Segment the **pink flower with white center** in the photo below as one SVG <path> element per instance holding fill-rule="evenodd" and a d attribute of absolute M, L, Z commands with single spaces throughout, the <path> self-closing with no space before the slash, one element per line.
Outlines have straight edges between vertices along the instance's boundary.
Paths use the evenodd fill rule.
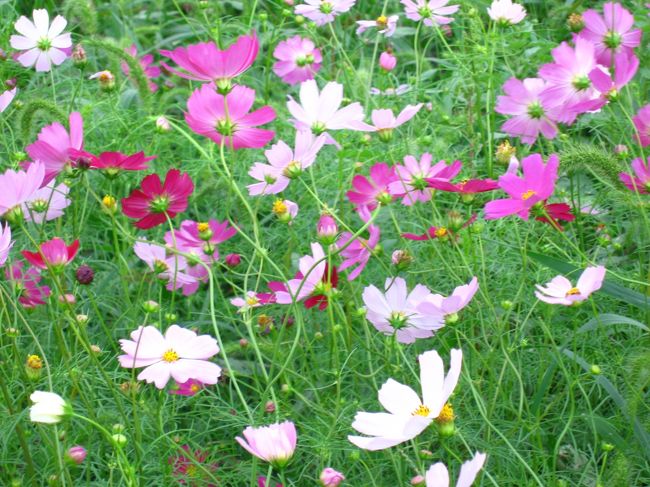
<path fill-rule="evenodd" d="M 5 276 L 16 294 L 21 305 L 26 308 L 32 308 L 38 305 L 44 304 L 51 291 L 48 286 L 39 286 L 42 277 L 38 269 L 31 267 L 23 272 L 23 262 L 15 262 L 12 266 L 8 267 L 5 272 Z"/>
<path fill-rule="evenodd" d="M 457 12 L 460 7 L 459 5 L 448 5 L 450 0 L 401 0 L 401 4 L 404 5 L 407 18 L 416 21 L 422 21 L 426 26 L 441 25 L 446 25 L 453 22 L 453 18 L 447 17 Z"/>
<path fill-rule="evenodd" d="M 554 100 L 558 104 L 564 104 L 567 108 L 579 103 L 596 98 L 598 93 L 592 85 L 589 75 L 597 65 L 595 54 L 595 46 L 591 41 L 578 36 L 575 40 L 575 47 L 571 47 L 568 43 L 564 42 L 552 50 L 552 55 L 555 62 L 543 65 L 539 70 L 539 76 L 549 83 L 543 93 L 543 97 L 547 100 Z M 558 112 L 558 121 L 570 124 L 575 120 L 577 114 L 569 109 Z"/>
<path fill-rule="evenodd" d="M 140 327 L 131 333 L 131 340 L 125 339 L 119 340 L 121 348 L 124 354 L 118 357 L 121 366 L 125 368 L 137 368 L 146 367 L 137 375 L 137 380 L 144 380 L 148 383 L 154 383 L 158 389 L 163 389 L 172 377 L 177 383 L 184 383 L 191 379 L 197 380 L 205 384 L 216 384 L 221 374 L 221 367 L 208 360 L 220 351 L 216 340 L 208 335 L 198 335 L 194 332 L 174 324 L 167 329 L 164 336 L 155 326 Z"/>
<path fill-rule="evenodd" d="M 593 267 L 587 267 L 580 276 L 575 287 L 566 277 L 559 275 L 554 278 L 544 286 L 537 284 L 535 294 L 538 299 L 550 304 L 557 304 L 570 306 L 588 299 L 591 294 L 601 288 L 606 272 L 605 266 L 595 266 Z"/>
<path fill-rule="evenodd" d="M 357 29 L 356 34 L 360 35 L 368 29 L 372 28 L 376 28 L 378 32 L 386 37 L 392 37 L 395 32 L 399 18 L 399 15 L 386 16 L 382 14 L 374 20 L 362 20 L 356 22 L 359 27 Z"/>
<path fill-rule="evenodd" d="M 237 297 L 230 300 L 231 304 L 239 308 L 237 311 L 241 313 L 249 310 L 252 308 L 260 307 L 264 304 L 255 292 L 249 291 L 242 297 Z"/>
<path fill-rule="evenodd" d="M 549 85 L 544 80 L 537 78 L 527 78 L 522 81 L 512 77 L 502 86 L 506 96 L 498 96 L 495 112 L 505 115 L 513 116 L 503 124 L 501 129 L 512 136 L 519 137 L 524 143 L 533 144 L 537 139 L 540 133 L 547 139 L 552 139 L 557 136 L 558 130 L 556 123 L 564 112 L 569 110 L 563 105 L 559 105 L 556 99 L 548 95 L 546 90 Z"/>
<path fill-rule="evenodd" d="M 637 131 L 637 137 L 642 147 L 650 146 L 650 103 L 639 110 L 635 116 L 632 119 Z"/>
<path fill-rule="evenodd" d="M 360 237 L 353 238 L 353 234 L 349 232 L 343 232 L 339 238 L 336 244 L 339 249 L 343 249 L 339 254 L 345 259 L 339 267 L 339 272 L 356 265 L 356 268 L 348 275 L 347 279 L 351 281 L 358 277 L 367 264 L 374 250 L 378 245 L 380 237 L 380 228 L 375 225 L 369 225 L 368 229 L 369 235 L 368 240 Z"/>
<path fill-rule="evenodd" d="M 550 156 L 546 165 L 540 154 L 532 154 L 522 160 L 523 177 L 513 174 L 505 174 L 499 177 L 499 187 L 508 194 L 511 198 L 489 201 L 485 207 L 485 219 L 496 219 L 515 214 L 528 221 L 531 209 L 539 203 L 544 203 L 553 193 L 558 176 L 559 158 L 554 154 Z"/>
<path fill-rule="evenodd" d="M 0 233 L 0 266 L 4 265 L 8 259 L 9 253 L 14 243 L 11 238 L 12 238 L 11 229 L 8 224 L 5 224 L 3 229 L 1 225 L 0 224 L 0 229 L 2 229 Z"/>
<path fill-rule="evenodd" d="M 187 263 L 186 258 L 175 254 L 168 256 L 165 247 L 157 245 L 141 242 L 136 242 L 133 247 L 136 255 L 145 262 L 151 271 L 155 274 L 157 278 L 167 282 L 166 288 L 171 291 L 178 289 L 182 289 L 184 295 L 189 295 L 194 293 L 198 287 L 198 280 L 187 272 Z"/>
<path fill-rule="evenodd" d="M 351 427 L 366 436 L 348 436 L 348 440 L 360 448 L 373 451 L 386 449 L 410 440 L 422 433 L 434 420 L 451 408 L 447 403 L 459 380 L 462 362 L 462 350 L 452 348 L 449 371 L 445 376 L 443 361 L 436 351 L 428 351 L 418 356 L 422 395 L 421 399 L 412 388 L 391 379 L 384 383 L 378 393 L 379 401 L 388 412 L 374 413 L 358 412 Z"/>
<path fill-rule="evenodd" d="M 384 71 L 389 72 L 395 68 L 397 64 L 397 59 L 391 52 L 385 51 L 380 54 L 379 60 L 379 65 Z"/>
<path fill-rule="evenodd" d="M 362 297 L 366 308 L 366 317 L 378 331 L 389 336 L 395 335 L 398 342 L 403 343 L 414 343 L 416 339 L 432 337 L 436 331 L 444 326 L 444 315 L 438 309 L 426 314 L 418 311 L 418 307 L 432 294 L 426 286 L 418 284 L 412 291 L 408 291 L 406 282 L 402 277 L 386 278 L 384 294 L 374 285 L 369 286 L 364 289 Z"/>
<path fill-rule="evenodd" d="M 447 297 L 437 294 L 431 294 L 421 303 L 417 310 L 426 315 L 431 314 L 442 313 L 447 323 L 452 323 L 458 320 L 457 313 L 468 305 L 476 293 L 479 287 L 477 278 L 474 276 L 468 284 L 456 287 L 451 295 Z"/>
<path fill-rule="evenodd" d="M 70 33 L 63 33 L 68 21 L 61 16 L 56 16 L 50 25 L 48 12 L 44 9 L 35 9 L 32 14 L 33 22 L 23 15 L 15 22 L 14 27 L 21 35 L 12 35 L 10 41 L 12 48 L 26 52 L 17 56 L 16 60 L 25 67 L 35 66 L 36 71 L 43 72 L 51 71 L 52 65 L 61 65 L 68 56 L 67 49 L 71 48 L 72 44 Z"/>
<path fill-rule="evenodd" d="M 526 10 L 522 5 L 512 2 L 512 0 L 494 0 L 491 5 L 487 10 L 489 17 L 494 21 L 506 25 L 512 25 L 520 23 L 526 16 Z"/>
<path fill-rule="evenodd" d="M 281 469 L 287 465 L 293 456 L 297 442 L 297 434 L 294 423 L 290 421 L 283 422 L 255 428 L 250 426 L 244 429 L 243 434 L 244 438 L 236 437 L 236 441 L 248 452 L 258 458 L 271 464 L 277 469 Z"/>
<path fill-rule="evenodd" d="M 324 292 L 325 282 L 327 279 L 326 271 L 327 261 L 322 246 L 318 243 L 311 243 L 312 255 L 305 255 L 299 259 L 299 277 L 289 280 L 285 290 L 278 290 L 275 294 L 277 304 L 290 304 L 294 302 L 298 302 L 307 298 L 313 293 Z"/>
<path fill-rule="evenodd" d="M 66 165 L 75 165 L 71 159 L 71 149 L 79 150 L 83 150 L 83 120 L 81 114 L 77 112 L 72 112 L 69 117 L 69 132 L 58 122 L 56 122 L 44 127 L 38 134 L 37 141 L 26 147 L 26 151 L 31 158 L 44 164 L 45 168 L 45 183 L 50 181 L 63 170 Z"/>
<path fill-rule="evenodd" d="M 27 261 L 35 267 L 41 269 L 51 269 L 55 271 L 59 271 L 73 260 L 77 253 L 79 246 L 79 240 L 75 240 L 69 247 L 62 239 L 56 237 L 39 245 L 38 251 L 34 252 L 23 250 L 22 254 Z"/>
<path fill-rule="evenodd" d="M 464 463 L 461 467 L 460 473 L 456 483 L 456 487 L 470 487 L 473 483 L 483 466 L 486 459 L 486 454 L 477 452 L 472 459 Z M 439 462 L 430 467 L 426 474 L 425 480 L 426 482 L 426 487 L 450 487 L 450 482 L 448 470 L 443 463 Z"/>
<path fill-rule="evenodd" d="M 619 178 L 628 189 L 643 194 L 650 194 L 650 156 L 646 162 L 641 158 L 637 158 L 632 161 L 631 166 L 636 176 L 636 177 L 626 173 L 620 173 Z"/>
<path fill-rule="evenodd" d="M 408 105 L 396 117 L 391 109 L 379 109 L 373 110 L 371 115 L 372 125 L 363 123 L 359 127 L 360 130 L 371 132 L 376 132 L 381 140 L 387 142 L 392 139 L 394 129 L 402 125 L 413 118 L 419 111 L 424 104 Z"/>
<path fill-rule="evenodd" d="M 278 44 L 273 53 L 274 58 L 278 60 L 273 66 L 273 72 L 285 82 L 292 85 L 313 79 L 321 67 L 322 59 L 321 50 L 316 48 L 314 42 L 310 39 L 301 37 L 297 35 Z"/>
<path fill-rule="evenodd" d="M 0 95 L 0 113 L 4 112 L 13 100 L 17 92 L 17 87 L 12 89 L 3 91 Z"/>
<path fill-rule="evenodd" d="M 141 57 L 138 61 L 149 81 L 148 82 L 149 88 L 151 92 L 156 92 L 159 86 L 150 79 L 158 77 L 161 75 L 161 68 L 153 65 L 154 58 L 152 54 L 148 54 Z M 135 59 L 138 59 L 138 53 L 136 45 L 133 43 L 130 47 L 125 49 L 125 52 Z M 121 64 L 121 68 L 124 74 L 128 76 L 130 73 L 130 69 L 127 63 L 123 61 Z"/>
<path fill-rule="evenodd" d="M 418 161 L 414 156 L 408 155 L 404 157 L 404 165 L 397 165 L 394 167 L 397 176 L 396 180 L 390 183 L 388 187 L 390 194 L 396 197 L 402 197 L 402 203 L 406 206 L 410 206 L 418 202 L 427 202 L 432 198 L 433 191 L 428 184 L 427 179 L 436 178 L 443 180 L 448 180 L 456 176 L 462 170 L 462 163 L 459 161 L 454 161 L 451 165 L 447 165 L 445 161 L 440 161 L 432 165 L 432 155 L 429 153 L 424 153 Z"/>
<path fill-rule="evenodd" d="M 622 52 L 632 56 L 634 48 L 638 47 L 641 42 L 642 32 L 639 28 L 632 30 L 634 23 L 634 16 L 618 2 L 606 2 L 603 7 L 603 16 L 594 10 L 590 9 L 581 14 L 585 25 L 579 36 L 589 40 L 594 44 L 596 57 L 599 63 L 608 66 L 612 64 L 615 56 Z"/>
<path fill-rule="evenodd" d="M 38 224 L 58 218 L 62 216 L 65 209 L 71 204 L 71 200 L 67 198 L 70 188 L 64 183 L 55 186 L 54 182 L 51 183 L 35 192 L 32 197 L 28 202 L 22 204 L 22 211 L 26 221 L 33 221 Z"/>
<path fill-rule="evenodd" d="M 294 13 L 297 15 L 302 15 L 312 21 L 318 26 L 321 26 L 334 21 L 337 16 L 350 10 L 356 2 L 356 0 L 305 0 L 305 3 L 295 7 Z"/>
<path fill-rule="evenodd" d="M 23 218 L 22 209 L 22 205 L 27 202 L 31 201 L 38 192 L 44 182 L 45 168 L 40 162 L 32 163 L 26 170 L 16 171 L 9 169 L 0 175 L 0 204 L 0 215 L 10 221 L 14 220 L 19 221 Z"/>
<path fill-rule="evenodd" d="M 275 136 L 275 131 L 256 128 L 261 125 L 271 122 L 276 118 L 276 114 L 272 107 L 266 106 L 250 113 L 249 112 L 255 101 L 255 91 L 245 86 L 234 85 L 227 96 L 217 93 L 212 84 L 205 84 L 200 88 L 194 91 L 187 103 L 188 112 L 185 113 L 185 119 L 191 129 L 196 133 L 234 150 L 245 148 L 262 148 Z"/>
<path fill-rule="evenodd" d="M 325 133 L 315 137 L 310 131 L 296 131 L 295 150 L 291 149 L 284 141 L 280 141 L 264 152 L 269 164 L 256 162 L 249 172 L 250 176 L 260 182 L 252 184 L 247 187 L 250 195 L 275 194 L 282 192 L 289 184 L 291 179 L 298 177 L 302 172 L 313 164 L 320 150 L 327 140 Z"/>
<path fill-rule="evenodd" d="M 390 184 L 398 180 L 398 176 L 394 168 L 389 166 L 385 163 L 377 163 L 370 168 L 370 181 L 364 175 L 355 175 L 352 181 L 352 186 L 355 191 L 348 191 L 346 194 L 351 203 L 359 209 L 364 207 L 371 212 L 377 207 L 378 203 L 387 204 L 393 200 L 389 189 Z"/>

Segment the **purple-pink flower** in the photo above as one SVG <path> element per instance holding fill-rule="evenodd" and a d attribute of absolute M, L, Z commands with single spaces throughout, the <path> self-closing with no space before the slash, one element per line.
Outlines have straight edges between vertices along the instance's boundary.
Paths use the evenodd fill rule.
<path fill-rule="evenodd" d="M 398 180 L 397 174 L 394 168 L 389 166 L 385 163 L 377 163 L 370 168 L 370 180 L 362 175 L 355 175 L 352 181 L 352 186 L 354 190 L 350 190 L 346 194 L 351 203 L 359 209 L 364 208 L 371 211 L 375 209 L 380 202 L 386 204 L 393 200 L 389 188 L 392 183 Z"/>
<path fill-rule="evenodd" d="M 385 51 L 380 54 L 379 60 L 379 64 L 380 68 L 387 72 L 392 71 L 396 67 L 397 63 L 397 58 L 391 53 L 393 52 Z"/>
<path fill-rule="evenodd" d="M 642 147 L 650 146 L 650 104 L 649 104 L 642 107 L 632 119 L 637 131 L 637 137 Z"/>
<path fill-rule="evenodd" d="M 587 299 L 594 292 L 601 288 L 606 272 L 605 266 L 596 266 L 594 267 L 587 267 L 580 276 L 575 286 L 566 277 L 559 275 L 554 278 L 544 286 L 536 285 L 535 295 L 540 300 L 550 304 L 559 304 L 569 306 Z"/>
<path fill-rule="evenodd" d="M 134 243 L 134 252 L 141 260 L 145 262 L 151 271 L 155 274 L 158 279 L 167 282 L 166 288 L 171 291 L 178 289 L 182 289 L 183 294 L 187 296 L 193 294 L 198 289 L 199 283 L 199 279 L 189 273 L 188 264 L 185 257 L 176 254 L 168 255 L 164 246 L 140 242 Z"/>
<path fill-rule="evenodd" d="M 165 237 L 166 244 L 171 247 L 175 247 L 182 252 L 195 255 L 203 261 L 207 263 L 211 263 L 217 261 L 219 257 L 218 245 L 232 238 L 238 231 L 229 225 L 228 221 L 221 222 L 215 219 L 211 219 L 207 222 L 198 222 L 191 220 L 184 220 L 181 224 L 180 229 L 174 232 L 173 237 L 171 232 L 166 232 Z"/>
<path fill-rule="evenodd" d="M 350 10 L 357 0 L 305 0 L 304 4 L 296 6 L 294 12 L 298 15 L 302 15 L 315 23 L 318 27 L 334 21 L 337 16 Z"/>
<path fill-rule="evenodd" d="M 479 287 L 477 278 L 473 277 L 469 283 L 461 286 L 456 287 L 451 295 L 447 297 L 437 294 L 431 294 L 418 306 L 417 310 L 425 315 L 429 315 L 438 313 L 442 313 L 447 322 L 453 322 L 457 320 L 457 313 L 469 304 L 478 290 Z"/>
<path fill-rule="evenodd" d="M 264 461 L 270 463 L 277 468 L 282 468 L 288 464 L 294 453 L 297 442 L 297 434 L 294 423 L 290 421 L 283 422 L 255 428 L 250 426 L 244 429 L 243 434 L 244 438 L 238 437 L 235 438 L 240 445 L 251 454 Z"/>
<path fill-rule="evenodd" d="M 462 163 L 459 161 L 455 161 L 448 166 L 445 161 L 440 161 L 432 165 L 432 155 L 424 152 L 419 161 L 413 155 L 408 155 L 404 157 L 404 164 L 393 166 L 397 176 L 395 180 L 388 185 L 389 193 L 394 196 L 402 198 L 402 203 L 406 206 L 410 206 L 418 202 L 427 202 L 432 198 L 433 191 L 429 186 L 428 179 L 435 178 L 442 180 L 448 180 L 456 176 L 462 170 Z"/>
<path fill-rule="evenodd" d="M 345 476 L 340 472 L 330 467 L 326 467 L 321 473 L 319 477 L 322 487 L 337 487 L 345 480 Z"/>
<path fill-rule="evenodd" d="M 151 80 L 161 75 L 161 70 L 158 66 L 154 66 L 153 63 L 154 59 L 152 54 L 145 55 L 138 59 L 138 53 L 136 45 L 132 44 L 130 47 L 125 49 L 125 52 L 135 59 L 137 59 L 148 79 L 149 88 L 151 92 L 156 92 L 158 89 L 158 85 Z M 123 61 L 121 64 L 121 69 L 125 75 L 129 76 L 130 72 L 130 69 L 127 63 Z"/>
<path fill-rule="evenodd" d="M 205 387 L 204 383 L 199 380 L 194 379 L 190 379 L 182 383 L 176 382 L 175 387 L 169 390 L 169 393 L 173 395 L 178 395 L 190 397 L 196 395 L 199 391 Z"/>
<path fill-rule="evenodd" d="M 26 308 L 32 308 L 38 305 L 44 304 L 51 291 L 48 286 L 39 286 L 42 277 L 38 269 L 31 267 L 23 272 L 24 262 L 16 262 L 5 270 L 5 275 L 7 280 L 11 285 L 15 292 L 21 305 Z"/>
<path fill-rule="evenodd" d="M 272 54 L 278 61 L 273 64 L 273 72 L 285 82 L 292 85 L 313 79 L 321 67 L 322 57 L 320 49 L 316 48 L 314 42 L 310 39 L 301 37 L 297 35 L 279 43 Z"/>
<path fill-rule="evenodd" d="M 343 232 L 339 238 L 336 244 L 339 249 L 343 249 L 340 253 L 344 260 L 339 267 L 339 272 L 357 265 L 356 268 L 348 275 L 347 279 L 351 281 L 358 277 L 365 267 L 379 242 L 380 236 L 380 228 L 375 225 L 368 225 L 369 237 L 366 239 L 359 236 L 353 239 L 353 234 L 349 232 Z"/>
<path fill-rule="evenodd" d="M 50 182 L 47 186 L 43 187 L 35 192 L 28 201 L 22 204 L 22 210 L 25 221 L 33 221 L 38 224 L 58 218 L 62 216 L 65 209 L 71 204 L 71 200 L 67 198 L 70 188 L 64 183 L 55 186 L 55 182 Z"/>
<path fill-rule="evenodd" d="M 10 250 L 13 247 L 14 241 L 12 241 L 12 235 L 10 226 L 6 223 L 3 228 L 0 224 L 0 266 L 3 266 L 6 262 L 8 258 Z"/>
<path fill-rule="evenodd" d="M 635 174 L 635 176 L 625 173 L 620 173 L 619 178 L 628 189 L 643 194 L 650 194 L 650 157 L 645 161 L 641 158 L 637 158 L 632 161 L 631 166 Z"/>
<path fill-rule="evenodd" d="M 459 5 L 448 5 L 450 0 L 401 0 L 401 4 L 404 5 L 407 18 L 416 21 L 422 21 L 424 25 L 428 26 L 441 25 L 445 25 L 450 23 L 455 19 L 447 17 L 457 12 L 460 7 Z"/>
<path fill-rule="evenodd" d="M 34 252 L 23 250 L 22 253 L 26 260 L 35 267 L 41 269 L 51 269 L 56 271 L 60 270 L 72 261 L 76 255 L 79 247 L 79 240 L 76 240 L 68 246 L 63 239 L 56 237 L 48 241 L 42 243 L 38 246 L 38 250 Z"/>
<path fill-rule="evenodd" d="M 14 88 L 3 91 L 0 95 L 0 113 L 4 112 L 9 105 L 10 105 L 14 98 L 17 92 L 17 88 Z"/>

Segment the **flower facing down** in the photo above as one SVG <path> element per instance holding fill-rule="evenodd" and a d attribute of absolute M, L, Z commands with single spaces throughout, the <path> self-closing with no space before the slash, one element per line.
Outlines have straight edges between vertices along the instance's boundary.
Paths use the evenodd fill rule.
<path fill-rule="evenodd" d="M 277 45 L 273 53 L 274 58 L 278 60 L 273 65 L 273 72 L 286 83 L 294 85 L 314 78 L 316 73 L 320 70 L 322 61 L 322 55 L 320 49 L 316 48 L 314 42 L 310 39 L 301 37 L 297 35 L 281 42 Z"/>
<path fill-rule="evenodd" d="M 52 392 L 36 391 L 29 396 L 33 404 L 30 408 L 30 420 L 37 423 L 54 424 L 61 422 L 63 418 L 71 413 L 71 407 L 62 397 Z"/>
<path fill-rule="evenodd" d="M 36 306 L 45 304 L 45 300 L 51 293 L 49 286 L 38 286 L 42 278 L 38 269 L 32 267 L 23 272 L 23 262 L 15 262 L 12 266 L 8 267 L 5 272 L 5 277 L 10 284 L 21 305 L 26 308 L 32 308 Z"/>
<path fill-rule="evenodd" d="M 450 0 L 401 0 L 401 4 L 404 5 L 407 18 L 416 21 L 422 21 L 424 25 L 428 26 L 439 25 L 445 25 L 453 22 L 453 18 L 447 17 L 458 11 L 460 5 L 447 5 Z"/>
<path fill-rule="evenodd" d="M 295 11 L 295 15 L 302 15 L 312 21 L 318 26 L 321 26 L 331 22 L 339 15 L 348 11 L 354 6 L 356 0 L 305 0 L 304 4 L 296 6 Z"/>
<path fill-rule="evenodd" d="M 190 379 L 183 383 L 176 382 L 175 387 L 169 390 L 169 393 L 173 395 L 189 396 L 193 396 L 197 394 L 200 390 L 204 388 L 204 385 L 200 380 Z"/>
<path fill-rule="evenodd" d="M 526 17 L 526 10 L 522 5 L 512 2 L 512 0 L 494 0 L 491 5 L 487 10 L 489 16 L 492 20 L 501 24 L 512 25 L 519 23 Z"/>
<path fill-rule="evenodd" d="M 345 480 L 345 476 L 341 473 L 330 467 L 326 467 L 321 473 L 319 477 L 320 482 L 323 487 L 337 487 Z"/>
<path fill-rule="evenodd" d="M 456 487 L 470 487 L 476 478 L 483 466 L 486 459 L 486 455 L 482 453 L 477 452 L 471 460 L 463 463 L 456 483 Z M 426 482 L 426 487 L 450 487 L 450 482 L 448 470 L 443 463 L 439 462 L 430 467 L 426 474 L 425 480 Z"/>
<path fill-rule="evenodd" d="M 44 9 L 35 9 L 32 14 L 33 22 L 23 15 L 15 23 L 15 28 L 21 35 L 12 35 L 10 41 L 12 48 L 26 52 L 17 56 L 17 61 L 25 67 L 35 66 L 36 71 L 45 72 L 50 71 L 52 66 L 62 64 L 68 56 L 66 49 L 71 48 L 72 44 L 70 33 L 62 33 L 68 22 L 61 16 L 56 16 L 50 25 L 48 11 Z"/>
<path fill-rule="evenodd" d="M 566 277 L 560 275 L 554 278 L 544 286 L 536 285 L 535 295 L 540 300 L 550 304 L 559 304 L 569 306 L 587 299 L 594 292 L 601 288 L 605 275 L 606 271 L 605 267 L 601 266 L 587 267 L 581 275 L 577 282 L 575 287 Z"/>
<path fill-rule="evenodd" d="M 79 240 L 75 240 L 69 247 L 62 239 L 56 237 L 39 245 L 39 249 L 35 252 L 23 250 L 22 253 L 26 260 L 35 267 L 42 269 L 51 269 L 55 271 L 59 271 L 74 259 L 79 247 Z"/>
<path fill-rule="evenodd" d="M 131 340 L 125 339 L 120 339 L 120 346 L 125 354 L 118 357 L 121 366 L 125 368 L 146 368 L 137 376 L 138 380 L 144 380 L 148 383 L 154 383 L 158 389 L 163 389 L 171 377 L 178 383 L 184 383 L 193 378 L 205 384 L 216 384 L 221 374 L 221 367 L 208 360 L 219 352 L 217 341 L 209 335 L 198 335 L 193 331 L 172 324 L 163 335 L 158 329 L 153 326 L 140 327 L 131 333 Z"/>
<path fill-rule="evenodd" d="M 392 379 L 385 382 L 379 391 L 379 401 L 388 413 L 379 413 L 357 412 L 352 427 L 359 432 L 368 436 L 348 436 L 348 440 L 360 448 L 372 451 L 386 449 L 412 439 L 424 431 L 433 421 L 442 417 L 446 420 L 453 418 L 453 411 L 447 401 L 453 392 L 459 379 L 462 361 L 462 349 L 452 349 L 449 372 L 445 375 L 443 362 L 437 351 L 429 351 L 419 355 L 422 398 L 411 388 Z"/>
<path fill-rule="evenodd" d="M 14 243 L 11 238 L 12 236 L 11 229 L 8 224 L 4 224 L 4 228 L 0 224 L 0 266 L 3 266 L 6 262 L 8 258 L 9 253 Z"/>
<path fill-rule="evenodd" d="M 238 443 L 251 454 L 262 460 L 270 463 L 276 468 L 282 468 L 288 464 L 294 453 L 297 441 L 297 435 L 294 423 L 290 421 L 286 421 L 281 423 L 275 423 L 270 425 L 255 428 L 250 426 L 243 430 L 243 434 L 244 438 L 238 437 L 235 438 Z"/>
<path fill-rule="evenodd" d="M 473 277 L 468 284 L 456 287 L 451 295 L 447 297 L 437 294 L 432 294 L 426 297 L 424 301 L 418 306 L 417 310 L 425 315 L 434 314 L 437 312 L 442 313 L 445 317 L 446 322 L 450 323 L 457 321 L 457 313 L 469 304 L 479 288 L 477 277 Z"/>
<path fill-rule="evenodd" d="M 636 177 L 626 173 L 619 174 L 620 179 L 626 187 L 632 191 L 636 191 L 642 194 L 650 194 L 650 156 L 647 161 L 644 162 L 642 158 L 637 158 L 632 161 L 631 166 L 636 176 Z"/>

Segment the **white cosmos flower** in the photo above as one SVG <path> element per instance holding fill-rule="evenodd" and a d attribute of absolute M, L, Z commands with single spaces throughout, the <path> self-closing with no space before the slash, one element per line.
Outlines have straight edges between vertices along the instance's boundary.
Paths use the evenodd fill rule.
<path fill-rule="evenodd" d="M 23 15 L 15 23 L 15 28 L 21 35 L 12 35 L 10 41 L 12 47 L 18 50 L 25 51 L 16 58 L 25 67 L 35 66 L 36 71 L 46 72 L 51 70 L 52 64 L 59 65 L 64 62 L 68 55 L 64 50 L 72 46 L 70 33 L 62 33 L 67 24 L 66 18 L 57 15 L 50 25 L 48 12 L 44 9 L 37 9 L 33 11 L 33 22 Z"/>
<path fill-rule="evenodd" d="M 52 424 L 60 422 L 69 411 L 69 406 L 63 398 L 57 394 L 50 392 L 36 391 L 31 394 L 30 399 L 34 404 L 30 408 L 30 419 L 32 422 Z"/>
<path fill-rule="evenodd" d="M 443 361 L 436 351 L 424 352 L 419 357 L 422 400 L 413 389 L 390 379 L 379 390 L 379 401 L 388 412 L 376 413 L 358 412 L 352 425 L 354 429 L 367 436 L 348 436 L 349 441 L 361 448 L 374 451 L 391 447 L 414 438 L 427 428 L 442 412 L 459 379 L 462 360 L 462 349 L 452 349 L 449 372 L 445 377 Z"/>
<path fill-rule="evenodd" d="M 455 487 L 470 487 L 476 478 L 477 475 L 483 466 L 486 459 L 486 454 L 477 452 L 471 460 L 464 463 L 463 464 Z M 430 467 L 426 474 L 426 487 L 449 487 L 450 483 L 449 474 L 444 464 L 439 462 Z"/>

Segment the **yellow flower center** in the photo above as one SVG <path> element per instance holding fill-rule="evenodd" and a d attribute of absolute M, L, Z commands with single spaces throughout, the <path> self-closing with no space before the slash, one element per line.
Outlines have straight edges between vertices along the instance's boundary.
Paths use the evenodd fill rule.
<path fill-rule="evenodd" d="M 430 413 L 430 409 L 426 406 L 421 404 L 417 408 L 412 414 L 413 416 L 417 416 L 428 417 Z"/>
<path fill-rule="evenodd" d="M 446 403 L 442 409 L 440 413 L 436 419 L 436 422 L 441 423 L 448 423 L 453 421 L 455 417 L 453 409 L 450 403 Z"/>
<path fill-rule="evenodd" d="M 43 364 L 41 358 L 37 355 L 29 355 L 27 359 L 27 367 L 33 369 L 41 369 Z"/>
<path fill-rule="evenodd" d="M 194 393 L 197 393 L 200 389 L 200 388 L 197 384 L 193 384 L 190 386 L 190 390 Z"/>
<path fill-rule="evenodd" d="M 163 354 L 162 359 L 162 360 L 166 362 L 171 363 L 178 361 L 180 358 L 178 354 L 173 349 L 169 349 Z"/>
<path fill-rule="evenodd" d="M 116 205 L 116 200 L 113 196 L 106 194 L 102 199 L 102 205 L 108 209 L 114 209 Z"/>
<path fill-rule="evenodd" d="M 580 290 L 576 287 L 573 287 L 567 291 L 565 295 L 566 297 L 580 294 Z"/>
<path fill-rule="evenodd" d="M 383 27 L 387 26 L 388 22 L 388 18 L 384 15 L 380 15 L 376 20 L 377 26 L 382 27 Z"/>
<path fill-rule="evenodd" d="M 436 237 L 438 237 L 438 238 L 446 236 L 448 233 L 448 231 L 446 227 L 441 227 L 437 229 L 436 228 L 435 233 Z"/>
<path fill-rule="evenodd" d="M 535 195 L 536 195 L 536 192 L 532 190 L 528 190 L 521 195 L 522 200 L 526 201 Z"/>
<path fill-rule="evenodd" d="M 209 230 L 209 224 L 205 222 L 199 222 L 201 223 L 197 223 L 197 231 L 201 233 L 205 232 Z"/>
<path fill-rule="evenodd" d="M 245 300 L 246 304 L 250 306 L 253 306 L 259 303 L 259 300 L 254 296 L 247 296 Z"/>
<path fill-rule="evenodd" d="M 281 215 L 286 214 L 288 210 L 287 206 L 284 202 L 283 200 L 278 199 L 273 203 L 272 212 L 277 215 Z"/>

